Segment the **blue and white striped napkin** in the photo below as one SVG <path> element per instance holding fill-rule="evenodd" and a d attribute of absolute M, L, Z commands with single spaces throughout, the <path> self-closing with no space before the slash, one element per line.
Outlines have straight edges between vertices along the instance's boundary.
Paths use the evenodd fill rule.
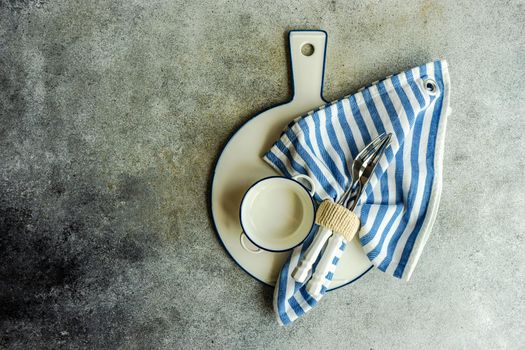
<path fill-rule="evenodd" d="M 294 120 L 264 157 L 265 161 L 286 176 L 290 177 L 305 173 L 315 181 L 317 189 L 314 198 L 320 202 L 325 199 L 338 200 L 351 179 L 351 162 L 361 149 L 379 134 L 389 131 L 393 134 L 390 145 L 378 165 L 355 210 L 362 224 L 359 236 L 363 248 L 371 262 L 379 269 L 396 277 L 408 280 L 412 274 L 429 235 L 437 213 L 442 184 L 442 171 L 444 135 L 449 107 L 449 78 L 446 60 L 441 60 L 423 65 L 374 83 L 355 94 L 326 105 Z M 283 267 L 276 285 L 274 297 L 274 306 L 280 324 L 289 324 L 315 306 L 319 301 L 307 293 L 304 284 L 295 282 L 290 275 L 311 242 L 316 231 L 301 245 L 295 248 Z M 323 296 L 334 274 L 328 273 L 323 291 Z M 337 256 L 333 261 L 332 273 L 339 260 Z M 339 251 L 339 256 L 345 248 L 344 242 Z"/>

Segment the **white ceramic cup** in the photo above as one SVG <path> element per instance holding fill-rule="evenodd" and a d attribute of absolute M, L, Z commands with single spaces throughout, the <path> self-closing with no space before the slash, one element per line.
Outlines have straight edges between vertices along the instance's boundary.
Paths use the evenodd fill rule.
<path fill-rule="evenodd" d="M 313 227 L 315 218 L 315 205 L 312 197 L 315 192 L 315 185 L 310 177 L 304 175 L 298 175 L 291 178 L 275 176 L 262 179 L 251 186 L 245 194 L 241 202 L 240 211 L 240 220 L 243 231 L 240 238 L 241 244 L 244 249 L 252 253 L 258 253 L 262 250 L 280 252 L 292 249 L 302 243 Z M 306 181 L 311 189 L 307 189 L 300 181 Z"/>

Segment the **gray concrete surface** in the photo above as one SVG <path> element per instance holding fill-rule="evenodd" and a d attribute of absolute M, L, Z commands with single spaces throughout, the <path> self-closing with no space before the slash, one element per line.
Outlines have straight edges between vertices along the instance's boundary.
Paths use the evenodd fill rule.
<path fill-rule="evenodd" d="M 524 1 L 268 1 L 162 1 L 0 0 L 0 348 L 177 349 L 181 348 L 274 349 L 348 348 L 367 349 L 519 349 L 525 348 L 525 179 L 524 7 Z M 208 183 L 214 160 L 229 134 L 255 112 L 290 98 L 285 32 L 297 28 L 324 28 L 329 34 L 325 97 L 330 100 L 352 92 L 364 84 L 439 57 L 447 58 L 451 67 L 453 113 L 449 119 L 446 143 L 443 196 L 437 222 L 412 281 L 406 284 L 374 270 L 357 283 L 329 295 L 316 310 L 289 328 L 278 327 L 271 309 L 272 290 L 249 277 L 226 255 L 215 235 L 207 208 Z"/>

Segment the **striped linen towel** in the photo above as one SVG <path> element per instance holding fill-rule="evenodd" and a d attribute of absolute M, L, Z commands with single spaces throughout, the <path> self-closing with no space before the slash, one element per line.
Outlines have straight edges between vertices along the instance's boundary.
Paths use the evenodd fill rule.
<path fill-rule="evenodd" d="M 264 157 L 265 161 L 286 176 L 291 177 L 298 174 L 305 174 L 311 177 L 317 186 L 314 198 L 319 202 L 325 199 L 338 200 L 351 180 L 351 161 L 370 141 L 383 132 L 392 132 L 391 143 L 375 170 L 355 210 L 362 223 L 359 235 L 360 242 L 369 259 L 377 268 L 398 278 L 408 280 L 412 274 L 429 235 L 437 213 L 442 184 L 442 171 L 444 135 L 449 107 L 449 75 L 446 61 L 440 60 L 417 67 L 374 83 L 355 94 L 326 105 L 294 120 Z M 303 284 L 294 281 L 291 274 L 311 242 L 316 231 L 316 226 L 303 244 L 295 248 L 281 270 L 274 293 L 274 306 L 280 324 L 289 324 L 315 306 L 319 300 L 308 294 Z M 327 291 L 340 255 L 346 247 L 343 242 L 324 283 L 322 295 Z"/>

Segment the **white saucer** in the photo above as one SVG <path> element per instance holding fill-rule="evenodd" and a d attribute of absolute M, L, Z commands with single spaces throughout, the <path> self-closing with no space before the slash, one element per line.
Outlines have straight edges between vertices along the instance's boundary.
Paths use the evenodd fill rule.
<path fill-rule="evenodd" d="M 243 195 L 252 184 L 265 177 L 279 175 L 262 160 L 262 156 L 271 147 L 287 124 L 297 117 L 327 102 L 322 99 L 322 92 L 327 35 L 325 31 L 290 31 L 289 39 L 294 95 L 291 101 L 260 113 L 248 121 L 233 135 L 224 148 L 216 164 L 211 187 L 211 207 L 214 223 L 219 237 L 231 257 L 249 274 L 260 281 L 274 286 L 280 270 L 291 251 L 278 253 L 265 251 L 251 252 L 241 246 L 241 235 L 242 231 L 239 218 L 239 208 Z M 350 243 L 343 254 L 329 289 L 338 288 L 355 280 L 368 271 L 372 266 L 356 237 Z M 301 53 L 304 44 L 311 44 L 314 48 L 313 54 L 307 57 Z"/>

